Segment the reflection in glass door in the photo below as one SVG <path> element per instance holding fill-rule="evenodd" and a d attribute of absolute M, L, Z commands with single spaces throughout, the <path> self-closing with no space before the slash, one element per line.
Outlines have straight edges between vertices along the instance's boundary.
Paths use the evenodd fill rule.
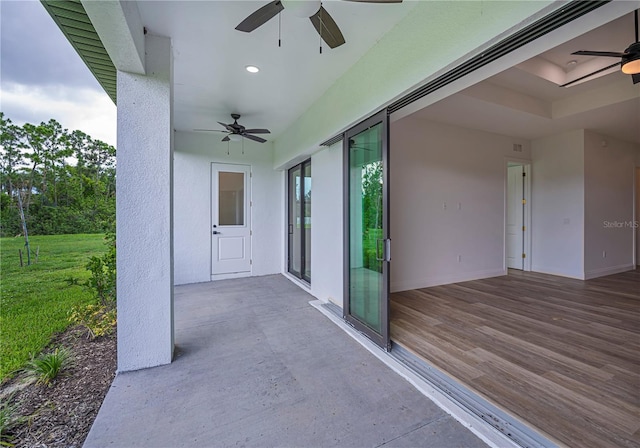
<path fill-rule="evenodd" d="M 308 160 L 290 169 L 288 176 L 288 271 L 293 275 L 310 283 L 311 279 L 311 162 Z"/>
<path fill-rule="evenodd" d="M 385 110 L 367 120 L 346 133 L 345 144 L 345 183 L 346 187 L 345 206 L 346 225 L 345 234 L 345 296 L 344 310 L 346 319 L 382 347 L 389 349 L 388 290 L 390 247 L 387 205 L 388 198 L 387 115 Z"/>

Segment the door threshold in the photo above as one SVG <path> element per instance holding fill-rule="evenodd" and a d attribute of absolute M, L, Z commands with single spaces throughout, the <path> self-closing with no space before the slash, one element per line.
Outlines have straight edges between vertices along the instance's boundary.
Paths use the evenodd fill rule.
<path fill-rule="evenodd" d="M 308 302 L 321 312 L 389 367 L 412 384 L 419 391 L 490 446 L 503 448 L 508 447 L 518 448 L 529 447 L 559 447 L 557 443 L 553 442 L 541 434 L 472 391 L 396 343 L 393 343 L 391 352 L 386 352 L 342 319 L 342 308 L 334 304 L 317 300 Z"/>

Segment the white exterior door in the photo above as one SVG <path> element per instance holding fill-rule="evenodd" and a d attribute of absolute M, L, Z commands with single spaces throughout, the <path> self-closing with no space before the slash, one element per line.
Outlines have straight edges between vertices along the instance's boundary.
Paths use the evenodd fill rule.
<path fill-rule="evenodd" d="M 212 163 L 212 234 L 211 246 L 212 258 L 212 276 L 228 276 L 234 274 L 250 273 L 251 269 L 251 237 L 250 166 L 244 165 L 222 164 Z"/>
<path fill-rule="evenodd" d="M 524 165 L 508 166 L 507 187 L 506 228 L 506 241 L 507 267 L 522 270 L 524 261 L 524 212 L 523 204 L 524 196 Z"/>

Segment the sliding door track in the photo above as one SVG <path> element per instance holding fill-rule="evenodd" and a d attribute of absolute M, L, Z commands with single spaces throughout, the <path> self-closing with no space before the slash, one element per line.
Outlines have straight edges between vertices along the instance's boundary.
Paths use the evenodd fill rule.
<path fill-rule="evenodd" d="M 558 445 L 502 410 L 479 395 L 443 373 L 395 342 L 390 355 L 432 385 L 442 393 L 446 395 L 459 406 L 481 419 L 517 444 L 523 447 L 557 447 Z"/>

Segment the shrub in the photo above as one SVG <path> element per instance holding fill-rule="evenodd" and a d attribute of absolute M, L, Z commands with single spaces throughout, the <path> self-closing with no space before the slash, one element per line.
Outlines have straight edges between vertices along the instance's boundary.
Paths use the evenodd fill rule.
<path fill-rule="evenodd" d="M 106 236 L 107 251 L 102 257 L 92 256 L 85 267 L 92 273 L 86 284 L 93 291 L 103 307 L 114 308 L 116 301 L 116 241 L 114 232 L 109 232 Z"/>
<path fill-rule="evenodd" d="M 15 392 L 6 398 L 0 399 L 0 446 L 14 446 L 10 443 L 14 438 L 11 434 L 11 430 L 16 426 L 26 421 L 25 417 L 17 415 L 18 403 L 12 402 Z"/>
<path fill-rule="evenodd" d="M 90 304 L 83 306 L 77 306 L 73 308 L 69 316 L 69 321 L 74 324 L 83 326 L 88 330 L 90 338 L 95 338 L 101 336 L 107 335 L 112 333 L 116 324 L 116 311 L 115 307 L 96 304 Z"/>
<path fill-rule="evenodd" d="M 28 363 L 26 368 L 29 377 L 34 378 L 38 384 L 48 384 L 60 374 L 64 370 L 70 366 L 72 360 L 70 352 L 63 347 L 55 349 L 53 352 L 41 355 L 37 358 L 33 359 Z"/>

